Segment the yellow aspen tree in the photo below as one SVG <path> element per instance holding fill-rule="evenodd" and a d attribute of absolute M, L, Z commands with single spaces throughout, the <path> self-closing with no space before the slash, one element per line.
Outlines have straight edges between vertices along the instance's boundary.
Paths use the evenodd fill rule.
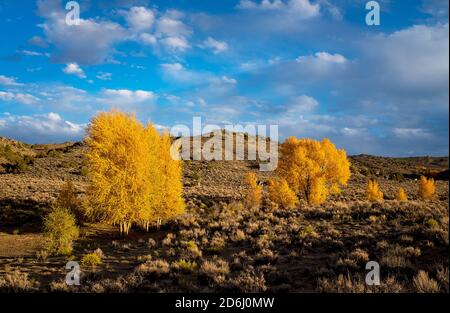
<path fill-rule="evenodd" d="M 163 210 L 163 201 L 165 189 L 164 186 L 165 175 L 163 171 L 164 163 L 161 157 L 161 137 L 152 124 L 148 123 L 144 130 L 146 143 L 147 143 L 149 152 L 146 161 L 148 165 L 145 169 L 146 171 L 145 177 L 148 185 L 152 187 L 149 192 L 147 205 L 143 206 L 139 209 L 139 213 L 138 222 L 142 228 L 148 231 L 151 223 L 156 219 L 158 214 L 161 214 L 161 210 Z M 181 183 L 181 177 L 180 179 L 180 185 Z"/>
<path fill-rule="evenodd" d="M 286 140 L 281 146 L 281 156 L 278 164 L 277 173 L 279 177 L 285 179 L 290 187 L 296 194 L 303 195 L 308 203 L 313 204 L 319 204 L 326 200 L 328 194 L 335 194 L 340 192 L 342 187 L 347 185 L 348 180 L 350 177 L 350 163 L 347 158 L 345 150 L 338 150 L 330 140 L 324 138 L 321 142 L 310 139 L 298 139 L 291 137 Z"/>
<path fill-rule="evenodd" d="M 368 181 L 368 183 L 366 191 L 367 199 L 370 201 L 375 202 L 382 201 L 383 199 L 383 194 L 379 189 L 378 183 L 376 180 L 372 180 L 372 179 Z"/>
<path fill-rule="evenodd" d="M 404 189 L 405 188 L 400 187 L 396 195 L 396 200 L 401 201 L 399 202 L 404 202 L 408 201 L 408 198 L 406 193 Z"/>
<path fill-rule="evenodd" d="M 256 174 L 252 172 L 250 172 L 245 174 L 244 182 L 247 188 L 247 193 L 245 198 L 245 202 L 246 206 L 252 208 L 256 208 L 260 206 L 261 205 L 262 195 L 262 187 L 258 182 Z"/>
<path fill-rule="evenodd" d="M 285 179 L 273 178 L 268 179 L 268 194 L 270 201 L 274 202 L 279 206 L 286 209 L 295 208 L 298 204 L 298 199 L 295 193 L 290 189 L 288 184 Z"/>
<path fill-rule="evenodd" d="M 319 177 L 315 179 L 314 180 L 312 184 L 310 198 L 310 203 L 313 204 L 317 205 L 323 203 L 326 199 L 328 195 L 328 190 L 326 187 L 326 181 L 324 177 Z"/>
<path fill-rule="evenodd" d="M 161 179 L 160 205 L 155 215 L 158 227 L 160 226 L 163 220 L 171 219 L 185 212 L 185 203 L 183 197 L 182 172 L 182 162 L 176 154 L 179 151 L 173 151 L 172 146 L 172 142 L 169 134 L 167 132 L 160 136 L 158 157 L 160 165 L 160 169 L 162 174 Z"/>
<path fill-rule="evenodd" d="M 114 110 L 107 112 L 102 112 L 92 119 L 88 127 L 85 141 L 88 148 L 86 155 L 89 173 L 90 185 L 87 191 L 88 203 L 87 214 L 109 224 L 118 225 L 122 235 L 128 234 L 131 225 L 139 221 L 142 210 L 150 205 L 150 198 L 154 190 L 149 178 L 149 168 L 154 165 L 151 148 L 155 143 L 149 141 L 147 134 L 142 124 L 133 115 Z"/>
<path fill-rule="evenodd" d="M 419 198 L 422 200 L 427 200 L 433 198 L 435 194 L 435 183 L 433 178 L 429 178 L 428 180 L 425 176 L 421 176 L 419 182 Z"/>

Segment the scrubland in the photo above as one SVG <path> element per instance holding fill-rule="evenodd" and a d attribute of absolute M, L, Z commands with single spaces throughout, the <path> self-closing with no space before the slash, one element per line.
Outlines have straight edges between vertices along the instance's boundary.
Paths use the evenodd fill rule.
<path fill-rule="evenodd" d="M 115 227 L 100 223 L 79 222 L 79 234 L 69 255 L 57 256 L 46 252 L 43 223 L 65 182 L 72 181 L 77 197 L 82 198 L 88 185 L 83 154 L 86 148 L 82 143 L 68 143 L 57 145 L 30 145 L 2 139 L 1 144 L 10 146 L 7 153 L 0 156 L 0 292 L 308 292 L 448 292 L 449 237 L 448 174 L 448 158 L 384 158 L 365 155 L 350 157 L 352 177 L 340 194 L 333 195 L 320 205 L 307 204 L 303 199 L 295 208 L 276 208 L 267 201 L 267 181 L 274 173 L 258 171 L 257 163 L 248 161 L 183 161 L 183 193 L 186 204 L 185 213 L 159 227 L 152 225 L 148 232 L 136 227 L 131 228 L 128 236 L 122 237 Z M 244 205 L 246 190 L 243 177 L 249 172 L 256 173 L 263 189 L 263 200 L 260 206 L 251 208 Z M 418 179 L 421 175 L 434 175 L 436 179 L 436 194 L 433 199 L 424 201 L 418 198 Z M 78 261 L 81 267 L 81 286 L 68 286 L 65 282 L 66 264 L 69 260 Z M 367 286 L 365 282 L 367 261 L 378 261 L 381 272 L 381 286 Z M 366 188 L 369 178 L 376 178 L 385 198 L 382 202 L 366 201 Z M 404 188 L 409 201 L 396 201 L 396 193 L 400 187 Z"/>

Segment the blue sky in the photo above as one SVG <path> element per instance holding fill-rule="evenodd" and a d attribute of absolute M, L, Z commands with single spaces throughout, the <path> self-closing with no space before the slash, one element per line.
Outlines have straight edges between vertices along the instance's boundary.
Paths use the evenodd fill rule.
<path fill-rule="evenodd" d="M 81 25 L 66 25 L 65 1 L 52 0 L 24 1 L 2 0 L 0 4 L 0 135 L 35 143 L 43 143 L 82 139 L 85 125 L 99 111 L 115 107 L 135 113 L 143 122 L 151 121 L 160 128 L 181 124 L 192 125 L 192 116 L 201 116 L 204 122 L 220 125 L 241 123 L 278 124 L 281 139 L 291 136 L 321 139 L 326 136 L 352 154 L 363 153 L 392 156 L 427 155 L 449 155 L 449 137 L 449 45 L 448 2 L 443 0 L 413 1 L 378 0 L 381 10 L 381 26 L 368 26 L 365 22 L 365 0 L 226 0 L 206 1 L 202 0 L 128 1 L 123 0 L 79 1 L 81 12 Z"/>

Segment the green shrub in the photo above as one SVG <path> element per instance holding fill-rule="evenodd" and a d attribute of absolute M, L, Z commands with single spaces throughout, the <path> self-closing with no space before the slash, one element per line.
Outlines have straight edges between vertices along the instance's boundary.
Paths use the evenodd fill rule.
<path fill-rule="evenodd" d="M 58 157 L 62 154 L 61 151 L 55 150 L 51 149 L 53 150 L 49 150 L 47 153 L 47 156 L 50 157 Z"/>
<path fill-rule="evenodd" d="M 88 266 L 92 266 L 94 267 L 101 264 L 102 262 L 102 258 L 100 254 L 96 252 L 92 252 L 94 253 L 89 253 L 84 255 L 81 260 L 81 265 Z"/>
<path fill-rule="evenodd" d="M 196 271 L 198 268 L 198 264 L 194 261 L 188 261 L 184 259 L 180 259 L 172 263 L 173 268 L 188 273 Z"/>
<path fill-rule="evenodd" d="M 58 196 L 56 200 L 56 206 L 68 209 L 75 217 L 77 221 L 82 221 L 84 218 L 84 212 L 82 202 L 80 198 L 78 197 L 77 190 L 72 182 L 72 181 L 68 180 L 61 189 Z"/>
<path fill-rule="evenodd" d="M 436 220 L 431 218 L 426 221 L 427 226 L 431 229 L 433 229 L 431 230 L 437 229 L 439 228 L 439 224 Z"/>
<path fill-rule="evenodd" d="M 67 208 L 55 207 L 49 215 L 44 220 L 44 231 L 47 238 L 47 248 L 50 253 L 57 254 L 67 255 L 71 253 L 73 249 L 73 241 L 77 239 L 79 235 L 79 231 L 74 217 Z"/>

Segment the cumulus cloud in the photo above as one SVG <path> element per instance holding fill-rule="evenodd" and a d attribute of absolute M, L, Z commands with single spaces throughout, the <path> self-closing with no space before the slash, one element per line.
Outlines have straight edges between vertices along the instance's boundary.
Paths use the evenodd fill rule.
<path fill-rule="evenodd" d="M 165 63 L 160 65 L 162 70 L 163 76 L 164 77 L 169 80 L 173 80 L 177 82 L 192 84 L 196 84 L 205 81 L 206 75 L 186 68 L 180 63 Z"/>
<path fill-rule="evenodd" d="M 97 99 L 100 103 L 104 103 L 110 106 L 114 107 L 114 106 L 130 108 L 135 107 L 142 104 L 152 104 L 156 98 L 156 94 L 151 91 L 139 90 L 117 89 L 106 89 L 102 91 L 101 96 Z"/>
<path fill-rule="evenodd" d="M 371 65 L 369 71 L 378 76 L 379 82 L 382 88 L 390 89 L 395 88 L 398 90 L 415 93 L 420 92 L 426 95 L 436 94 L 445 91 L 448 95 L 449 61 L 449 25 L 448 24 L 426 25 L 417 25 L 388 34 L 382 34 L 376 37 L 364 45 L 364 57 L 367 64 Z"/>
<path fill-rule="evenodd" d="M 13 115 L 5 113 L 0 118 L 0 130 L 2 135 L 5 136 L 32 143 L 40 143 L 59 142 L 69 140 L 79 140 L 83 135 L 86 124 L 77 124 L 64 119 L 59 114 L 52 112 L 46 114 L 24 115 Z"/>
<path fill-rule="evenodd" d="M 308 0 L 288 0 L 284 1 L 278 0 L 264 0 L 260 1 L 246 0 L 241 0 L 237 8 L 248 10 L 281 10 L 295 14 L 300 18 L 310 18 L 318 16 L 320 13 L 320 4 L 318 3 L 313 4 Z"/>
<path fill-rule="evenodd" d="M 208 37 L 203 43 L 198 46 L 204 49 L 210 49 L 216 54 L 223 52 L 227 50 L 228 50 L 228 45 L 227 43 L 223 41 L 219 41 L 211 37 Z"/>
<path fill-rule="evenodd" d="M 8 92 L 0 91 L 0 100 L 3 101 L 14 101 L 23 104 L 33 104 L 39 101 L 39 98 L 36 97 L 30 94 L 24 93 L 20 93 Z"/>
<path fill-rule="evenodd" d="M 79 66 L 77 63 L 70 63 L 66 65 L 66 66 L 63 70 L 63 72 L 70 75 L 74 75 L 80 78 L 86 78 L 86 76 L 84 72 Z"/>
<path fill-rule="evenodd" d="M 161 42 L 167 49 L 171 50 L 180 51 L 184 51 L 189 48 L 189 44 L 186 38 L 182 36 L 178 37 L 172 37 L 167 37 L 161 40 Z"/>
<path fill-rule="evenodd" d="M 159 18 L 156 24 L 156 34 L 160 36 L 169 36 L 167 37 L 176 36 L 182 36 L 186 37 L 191 35 L 192 31 L 181 19 L 184 15 L 180 11 L 172 10 L 168 10 L 163 16 Z"/>
<path fill-rule="evenodd" d="M 17 87 L 18 86 L 23 86 L 24 84 L 17 82 L 17 78 L 15 77 L 10 77 L 2 75 L 0 75 L 0 83 L 1 85 Z"/>
<path fill-rule="evenodd" d="M 96 78 L 102 80 L 106 80 L 104 81 L 108 80 L 108 81 L 112 79 L 112 73 L 102 72 L 98 72 L 98 75 L 97 73 Z"/>
<path fill-rule="evenodd" d="M 104 63 L 112 54 L 114 45 L 127 39 L 127 31 L 120 25 L 111 21 L 95 19 L 80 19 L 80 25 L 73 26 L 65 24 L 65 12 L 59 1 L 41 0 L 38 3 L 38 12 L 45 20 L 41 26 L 44 32 L 46 41 L 55 47 L 56 51 L 52 56 L 52 60 L 58 63 L 69 63 L 73 62 L 84 65 Z"/>
<path fill-rule="evenodd" d="M 157 42 L 157 40 L 155 36 L 151 34 L 147 33 L 143 33 L 139 35 L 140 42 L 141 42 L 146 45 L 155 45 Z"/>
<path fill-rule="evenodd" d="M 301 96 L 294 97 L 291 101 L 286 108 L 288 113 L 289 112 L 300 113 L 310 112 L 314 110 L 319 106 L 319 102 L 315 99 L 313 97 L 305 95 L 299 95 Z"/>
<path fill-rule="evenodd" d="M 124 14 L 129 27 L 135 31 L 143 31 L 147 30 L 151 28 L 155 20 L 155 16 L 154 12 L 150 9 L 143 7 L 133 7 Z"/>

